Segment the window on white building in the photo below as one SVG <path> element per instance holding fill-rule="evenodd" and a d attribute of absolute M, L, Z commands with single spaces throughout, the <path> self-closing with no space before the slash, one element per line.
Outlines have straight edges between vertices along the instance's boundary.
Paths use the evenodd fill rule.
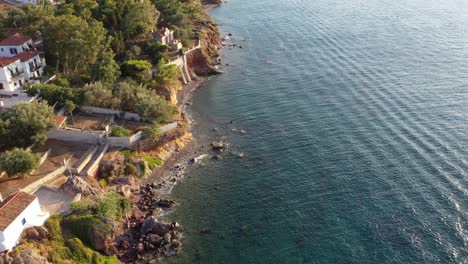
<path fill-rule="evenodd" d="M 25 225 L 26 223 L 26 219 L 24 217 L 22 220 L 22 225 Z"/>
<path fill-rule="evenodd" d="M 10 53 L 13 54 L 18 54 L 18 52 L 16 48 L 10 48 Z"/>

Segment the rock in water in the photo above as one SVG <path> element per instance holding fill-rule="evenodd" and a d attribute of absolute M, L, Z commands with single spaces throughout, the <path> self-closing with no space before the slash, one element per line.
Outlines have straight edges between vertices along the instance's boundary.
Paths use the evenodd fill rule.
<path fill-rule="evenodd" d="M 165 199 L 160 199 L 157 204 L 160 207 L 166 208 L 170 208 L 174 206 L 175 204 L 175 202 L 171 200 Z"/>
<path fill-rule="evenodd" d="M 228 148 L 229 146 L 229 144 L 228 143 L 221 141 L 217 141 L 219 142 L 212 142 L 211 145 L 212 149 L 218 151 L 223 151 L 223 150 Z"/>

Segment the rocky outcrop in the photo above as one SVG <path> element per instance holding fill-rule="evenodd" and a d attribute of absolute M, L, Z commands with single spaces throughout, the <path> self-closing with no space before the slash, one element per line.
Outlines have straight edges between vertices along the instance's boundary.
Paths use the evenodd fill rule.
<path fill-rule="evenodd" d="M 72 176 L 70 177 L 69 177 L 66 183 L 62 185 L 61 190 L 71 195 L 75 195 L 79 193 L 83 196 L 96 196 L 100 195 L 100 191 L 89 184 L 84 178 L 77 176 Z"/>
<path fill-rule="evenodd" d="M 32 249 L 25 249 L 20 252 L 18 256 L 15 257 L 11 263 L 14 264 L 50 264 L 50 261 L 49 263 L 46 257 L 40 256 L 38 252 Z"/>
<path fill-rule="evenodd" d="M 48 229 L 42 226 L 34 226 L 36 227 L 31 227 L 25 230 L 23 233 L 29 241 L 30 240 L 40 241 L 43 239 L 45 239 L 49 237 L 49 234 Z"/>
<path fill-rule="evenodd" d="M 139 197 L 135 207 L 131 216 L 125 218 L 127 231 L 114 239 L 118 255 L 120 260 L 126 263 L 147 263 L 163 256 L 172 256 L 178 254 L 182 245 L 181 241 L 183 228 L 176 222 L 171 223 L 163 221 L 159 221 L 153 216 L 155 209 L 159 208 L 161 201 L 164 207 L 167 205 L 172 205 L 174 201 L 161 199 L 158 192 L 161 185 L 152 183 L 145 185 L 134 191 L 133 195 Z"/>
<path fill-rule="evenodd" d="M 174 140 L 173 140 L 154 150 L 157 155 L 160 159 L 164 161 L 171 157 L 173 154 L 181 150 L 186 146 L 190 144 L 193 140 L 193 137 L 191 133 L 186 133 L 186 134 Z"/>
<path fill-rule="evenodd" d="M 206 21 L 199 31 L 200 43 L 202 48 L 191 52 L 187 55 L 187 61 L 188 65 L 192 72 L 197 75 L 204 76 L 208 76 L 221 73 L 214 67 L 220 64 L 221 61 L 219 52 L 222 47 L 221 35 L 217 24 L 206 13 L 207 23 Z"/>
<path fill-rule="evenodd" d="M 168 101 L 172 104 L 176 106 L 179 102 L 178 101 L 178 94 L 182 87 L 181 83 L 177 83 L 179 84 L 175 84 L 164 86 L 157 90 L 157 93 L 162 96 Z"/>

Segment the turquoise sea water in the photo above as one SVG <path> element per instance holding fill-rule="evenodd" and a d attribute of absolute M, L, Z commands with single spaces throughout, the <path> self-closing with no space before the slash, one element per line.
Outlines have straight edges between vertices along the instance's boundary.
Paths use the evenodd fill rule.
<path fill-rule="evenodd" d="M 231 0 L 223 6 L 212 11 L 212 15 L 222 26 L 223 34 L 233 33 L 233 42 L 244 47 L 224 50 L 225 73 L 213 79 L 194 96 L 193 110 L 200 142 L 204 143 L 223 135 L 233 146 L 232 151 L 245 153 L 245 159 L 227 155 L 223 161 L 205 160 L 205 166 L 196 167 L 174 190 L 174 197 L 179 204 L 170 216 L 187 228 L 182 255 L 165 261 L 169 263 L 468 263 L 468 179 L 468 1 L 459 0 Z M 248 134 L 242 135 L 231 129 L 245 129 Z M 217 132 L 210 131 L 214 127 L 220 128 Z"/>

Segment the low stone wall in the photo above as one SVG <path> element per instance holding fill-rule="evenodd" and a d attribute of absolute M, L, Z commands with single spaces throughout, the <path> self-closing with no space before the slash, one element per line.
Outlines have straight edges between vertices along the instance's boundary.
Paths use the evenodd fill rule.
<path fill-rule="evenodd" d="M 112 115 L 116 115 L 126 120 L 135 121 L 148 121 L 148 119 L 141 117 L 139 114 L 122 111 L 118 110 L 88 106 L 82 106 L 79 110 L 85 113 L 99 114 Z"/>
<path fill-rule="evenodd" d="M 107 151 L 109 146 L 109 144 L 106 144 L 99 153 L 93 161 L 82 171 L 81 175 L 84 176 L 94 176 L 96 173 L 99 166 L 99 164 L 102 158 Z"/>
<path fill-rule="evenodd" d="M 43 154 L 39 161 L 39 163 L 38 167 L 43 164 L 48 157 L 51 152 L 51 148 L 49 148 L 48 151 Z"/>
<path fill-rule="evenodd" d="M 40 187 L 45 183 L 53 179 L 58 176 L 63 174 L 65 172 L 66 168 L 65 166 L 61 166 L 61 167 L 55 170 L 48 174 L 44 177 L 36 181 L 21 189 L 21 191 L 23 191 L 32 194 Z"/>
<path fill-rule="evenodd" d="M 176 128 L 177 128 L 178 124 L 177 122 L 173 122 L 173 123 L 168 124 L 160 127 L 160 129 L 161 133 L 165 133 Z"/>
<path fill-rule="evenodd" d="M 92 146 L 73 166 L 72 171 L 74 174 L 80 174 L 81 172 L 91 160 L 92 158 L 95 154 L 99 147 L 98 145 L 94 145 L 96 146 Z"/>
<path fill-rule="evenodd" d="M 52 129 L 47 132 L 47 137 L 50 139 L 54 139 L 62 141 L 75 142 L 79 142 L 85 144 L 97 144 L 99 143 L 101 139 L 101 135 L 92 133 L 89 133 L 78 131 L 59 129 Z"/>
<path fill-rule="evenodd" d="M 129 137 L 108 137 L 107 140 L 109 146 L 114 147 L 129 147 L 133 144 L 137 142 L 142 138 L 143 134 L 141 131 Z"/>

